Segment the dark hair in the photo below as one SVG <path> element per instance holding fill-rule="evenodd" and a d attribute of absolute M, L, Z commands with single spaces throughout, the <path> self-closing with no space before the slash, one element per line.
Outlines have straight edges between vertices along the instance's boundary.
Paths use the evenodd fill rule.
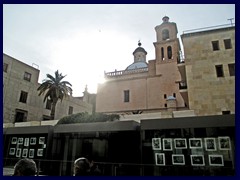
<path fill-rule="evenodd" d="M 79 158 L 74 161 L 74 175 L 77 176 L 85 176 L 89 175 L 90 169 L 90 164 L 88 160 L 89 159 L 87 159 L 83 157 Z"/>
<path fill-rule="evenodd" d="M 25 158 L 20 160 L 15 164 L 14 171 L 14 176 L 32 176 L 36 175 L 36 173 L 37 169 L 36 164 L 32 159 Z"/>

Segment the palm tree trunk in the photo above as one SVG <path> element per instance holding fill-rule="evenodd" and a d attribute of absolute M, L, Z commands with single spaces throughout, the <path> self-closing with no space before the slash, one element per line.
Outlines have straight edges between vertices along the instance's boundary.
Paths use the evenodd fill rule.
<path fill-rule="evenodd" d="M 55 110 L 57 102 L 58 101 L 53 101 L 52 103 L 51 112 L 50 117 L 51 115 L 51 120 L 54 120 L 55 116 Z"/>

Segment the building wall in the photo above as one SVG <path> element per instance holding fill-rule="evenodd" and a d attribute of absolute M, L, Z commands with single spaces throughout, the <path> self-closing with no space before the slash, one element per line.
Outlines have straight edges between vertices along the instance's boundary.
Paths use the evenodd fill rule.
<path fill-rule="evenodd" d="M 39 121 L 43 120 L 43 115 L 50 118 L 50 110 L 46 109 L 46 103 L 47 102 L 43 103 L 43 96 L 38 96 L 39 91 L 38 93 L 37 89 L 40 85 L 38 82 L 39 74 L 39 70 L 26 64 L 7 55 L 3 53 L 3 58 L 4 64 L 8 64 L 7 72 L 3 72 L 3 86 L 4 84 L 3 91 L 4 119 L 4 123 L 15 123 L 16 109 L 22 111 L 26 111 L 27 113 L 26 117 L 23 121 Z M 64 116 L 68 115 L 69 106 L 73 106 L 73 113 L 83 112 L 87 112 L 92 113 L 92 105 L 91 105 L 76 98 L 72 97 L 68 97 L 63 100 L 61 104 L 60 100 L 57 104 L 56 109 L 55 119 L 59 119 Z M 26 103 L 20 102 L 21 91 L 28 92 Z M 24 73 L 26 72 L 31 74 L 31 81 L 24 80 Z"/>
<path fill-rule="evenodd" d="M 182 39 L 184 48 L 185 60 L 186 73 L 188 88 L 189 107 L 196 112 L 197 115 L 211 115 L 222 114 L 222 111 L 231 111 L 231 115 L 235 113 L 235 75 L 230 77 L 229 71 L 228 64 L 235 64 L 235 27 L 231 27 L 229 28 L 224 28 L 212 30 L 186 34 L 182 34 Z M 217 77 L 215 66 L 218 65 L 223 65 L 224 77 Z M 225 49 L 224 44 L 224 39 L 231 39 L 232 49 Z M 219 50 L 213 51 L 212 45 L 212 41 L 219 41 Z"/>

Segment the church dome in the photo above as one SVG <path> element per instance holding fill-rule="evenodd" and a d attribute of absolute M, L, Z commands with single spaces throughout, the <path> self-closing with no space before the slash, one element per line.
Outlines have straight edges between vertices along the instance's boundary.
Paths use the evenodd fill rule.
<path fill-rule="evenodd" d="M 147 55 L 147 53 L 144 48 L 140 47 L 141 45 L 140 41 L 139 40 L 138 45 L 139 47 L 135 49 L 135 52 L 134 50 L 133 55 L 138 52 L 142 52 L 146 54 L 144 55 Z"/>
<path fill-rule="evenodd" d="M 130 65 L 125 69 L 128 70 L 132 70 L 142 68 L 147 68 L 148 66 L 146 62 L 134 62 L 134 63 Z"/>

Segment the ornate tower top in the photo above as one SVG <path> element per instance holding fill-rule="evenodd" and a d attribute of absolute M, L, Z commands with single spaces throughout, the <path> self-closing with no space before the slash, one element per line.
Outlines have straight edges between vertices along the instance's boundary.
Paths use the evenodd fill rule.
<path fill-rule="evenodd" d="M 167 16 L 165 16 L 162 18 L 163 22 L 164 23 L 169 22 L 169 17 Z"/>

